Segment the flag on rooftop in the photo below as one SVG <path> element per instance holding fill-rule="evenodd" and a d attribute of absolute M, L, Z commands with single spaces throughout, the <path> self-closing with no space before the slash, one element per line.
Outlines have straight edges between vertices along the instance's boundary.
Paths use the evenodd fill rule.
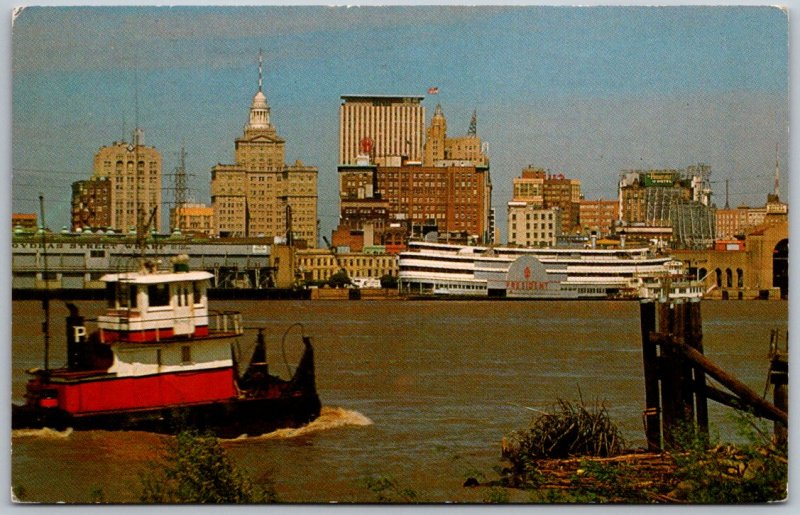
<path fill-rule="evenodd" d="M 427 92 L 432 95 L 434 94 L 438 94 L 439 90 L 439 88 L 437 87 L 430 87 Z"/>

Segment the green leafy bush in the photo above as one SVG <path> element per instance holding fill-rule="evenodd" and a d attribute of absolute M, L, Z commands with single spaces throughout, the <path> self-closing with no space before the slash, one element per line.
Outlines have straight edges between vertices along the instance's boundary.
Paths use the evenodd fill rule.
<path fill-rule="evenodd" d="M 762 422 L 751 415 L 738 412 L 738 433 L 746 443 L 742 445 L 732 445 L 712 442 L 707 435 L 690 430 L 681 432 L 678 439 L 679 449 L 672 453 L 678 467 L 675 474 L 679 485 L 670 493 L 670 497 L 680 501 L 699 504 L 744 503 L 764 503 L 784 500 L 787 495 L 788 467 L 788 451 L 786 445 L 776 445 Z"/>
<path fill-rule="evenodd" d="M 201 434 L 194 430 L 185 430 L 167 442 L 158 461 L 151 462 L 148 471 L 139 477 L 144 488 L 139 499 L 145 503 L 257 503 L 276 502 L 277 498 L 271 487 L 261 488 L 255 486 L 241 470 L 230 460 L 214 435 L 209 433 Z"/>

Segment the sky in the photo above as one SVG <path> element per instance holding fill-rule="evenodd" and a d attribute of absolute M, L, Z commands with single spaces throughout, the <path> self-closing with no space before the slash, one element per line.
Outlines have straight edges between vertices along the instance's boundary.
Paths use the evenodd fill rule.
<path fill-rule="evenodd" d="M 338 111 L 342 94 L 423 94 L 428 120 L 439 103 L 448 121 L 448 136 L 465 135 L 473 110 L 477 111 L 477 134 L 489 145 L 493 198 L 502 241 L 506 240 L 505 213 L 513 179 L 529 164 L 579 179 L 586 199 L 615 199 L 620 171 L 641 168 L 683 168 L 700 162 L 711 165 L 715 204 L 725 206 L 725 180 L 729 183 L 729 205 L 762 205 L 773 188 L 776 154 L 782 168 L 781 197 L 788 200 L 789 42 L 787 12 L 771 7 L 613 7 L 455 6 L 350 7 L 263 6 L 259 7 L 30 7 L 17 14 L 11 32 L 11 205 L 14 212 L 39 212 L 38 194 L 46 198 L 47 225 L 56 230 L 69 223 L 70 183 L 91 176 L 93 157 L 100 147 L 129 137 L 135 123 L 145 130 L 145 142 L 162 152 L 166 202 L 172 198 L 171 182 L 182 144 L 186 148 L 191 198 L 209 204 L 210 169 L 217 163 L 234 163 L 234 139 L 241 136 L 257 86 L 258 51 L 264 50 L 264 89 L 278 134 L 286 140 L 286 160 L 317 167 L 321 235 L 329 235 L 338 222 Z M 440 88 L 437 96 L 425 93 L 432 86 Z"/>

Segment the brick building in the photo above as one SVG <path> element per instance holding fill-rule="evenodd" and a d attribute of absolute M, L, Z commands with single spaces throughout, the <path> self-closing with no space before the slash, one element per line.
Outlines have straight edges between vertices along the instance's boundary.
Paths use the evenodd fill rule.
<path fill-rule="evenodd" d="M 181 207 L 172 208 L 170 212 L 171 227 L 180 228 L 181 233 L 188 234 L 198 237 L 208 237 L 214 234 L 214 211 L 212 207 L 201 204 L 186 204 Z"/>
<path fill-rule="evenodd" d="M 359 152 L 352 162 L 339 164 L 340 223 L 332 236 L 333 246 L 348 246 L 354 250 L 371 245 L 383 245 L 392 250 L 400 250 L 409 237 L 420 237 L 427 231 L 437 231 L 440 238 L 479 242 L 493 241 L 493 228 L 491 224 L 491 182 L 487 157 L 482 152 L 480 140 L 475 133 L 453 139 L 447 137 L 446 124 L 441 106 L 437 106 L 425 143 L 423 163 L 402 157 L 382 159 L 374 156 L 382 152 L 374 150 L 379 138 L 362 138 L 359 147 Z M 348 141 L 352 136 L 342 136 L 343 141 Z M 366 108 L 362 114 L 371 112 Z"/>
<path fill-rule="evenodd" d="M 71 228 L 73 232 L 90 228 L 101 228 L 105 230 L 110 227 L 114 227 L 111 216 L 112 212 L 111 185 L 112 181 L 107 177 L 95 176 L 88 180 L 79 181 L 72 183 L 71 210 Z"/>
<path fill-rule="evenodd" d="M 614 226 L 619 217 L 619 202 L 616 200 L 581 200 L 579 204 L 579 219 L 582 232 L 587 235 L 594 231 L 598 237 L 603 237 L 607 236 L 613 232 Z"/>

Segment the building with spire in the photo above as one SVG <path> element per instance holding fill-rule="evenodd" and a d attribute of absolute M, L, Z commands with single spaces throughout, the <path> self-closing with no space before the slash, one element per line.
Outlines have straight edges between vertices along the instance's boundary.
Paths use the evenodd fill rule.
<path fill-rule="evenodd" d="M 219 164 L 213 167 L 211 173 L 211 196 L 214 215 L 215 233 L 221 237 L 261 237 L 285 239 L 289 243 L 302 243 L 315 247 L 317 240 L 317 168 L 305 166 L 299 160 L 293 165 L 285 165 L 285 140 L 278 135 L 275 127 L 270 120 L 270 108 L 263 90 L 262 57 L 259 53 L 258 89 L 251 102 L 248 121 L 244 128 L 243 135 L 235 140 L 235 164 Z"/>
<path fill-rule="evenodd" d="M 423 166 L 463 165 L 488 166 L 489 160 L 485 152 L 481 141 L 477 134 L 477 113 L 473 112 L 469 128 L 466 135 L 458 137 L 447 137 L 447 123 L 441 105 L 437 104 L 430 125 L 427 130 L 423 154 Z"/>

